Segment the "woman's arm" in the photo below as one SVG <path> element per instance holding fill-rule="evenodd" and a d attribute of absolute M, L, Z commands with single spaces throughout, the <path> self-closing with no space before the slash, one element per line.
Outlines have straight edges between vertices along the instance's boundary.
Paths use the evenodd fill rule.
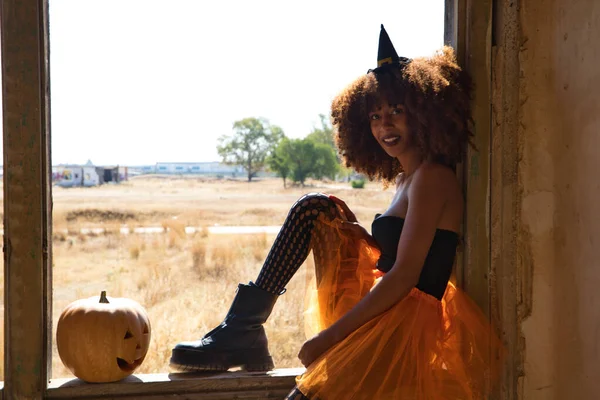
<path fill-rule="evenodd" d="M 390 308 L 405 297 L 417 283 L 423 265 L 434 237 L 447 198 L 446 194 L 450 180 L 448 175 L 449 171 L 442 167 L 434 165 L 423 165 L 415 174 L 408 191 L 409 205 L 398 247 L 396 260 L 394 265 L 390 271 L 384 275 L 380 282 L 353 308 L 331 326 L 306 343 L 300 351 L 299 358 L 306 367 L 322 353 L 367 322 Z"/>

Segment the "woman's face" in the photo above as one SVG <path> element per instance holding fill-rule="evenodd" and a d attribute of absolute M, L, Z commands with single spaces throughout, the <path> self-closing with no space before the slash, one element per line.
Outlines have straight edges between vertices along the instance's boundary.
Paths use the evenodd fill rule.
<path fill-rule="evenodd" d="M 380 104 L 373 110 L 369 113 L 371 131 L 374 137 L 387 154 L 395 158 L 404 153 L 412 147 L 411 138 L 408 130 L 404 106 L 397 104 L 390 104 L 386 101 Z"/>

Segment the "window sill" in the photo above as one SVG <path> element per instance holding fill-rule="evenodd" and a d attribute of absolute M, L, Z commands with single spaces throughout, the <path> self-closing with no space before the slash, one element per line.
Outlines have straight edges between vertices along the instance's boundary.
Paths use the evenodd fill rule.
<path fill-rule="evenodd" d="M 267 372 L 245 372 L 241 371 L 213 373 L 177 374 L 143 374 L 133 375 L 119 382 L 90 384 L 77 379 L 54 379 L 50 380 L 45 398 L 52 399 L 71 399 L 75 398 L 96 399 L 106 398 L 117 399 L 145 398 L 154 399 L 178 399 L 176 398 L 213 400 L 230 399 L 282 399 L 291 391 L 295 384 L 295 377 L 303 373 L 305 368 L 291 368 L 289 369 L 278 369 Z"/>

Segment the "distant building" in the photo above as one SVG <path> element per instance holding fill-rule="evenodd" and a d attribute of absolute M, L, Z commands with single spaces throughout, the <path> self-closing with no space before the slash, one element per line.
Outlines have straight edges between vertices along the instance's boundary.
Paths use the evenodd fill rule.
<path fill-rule="evenodd" d="M 103 167 L 98 167 L 101 171 L 102 176 L 101 179 L 101 183 L 108 183 L 110 182 L 117 183 L 128 180 L 128 174 L 129 168 L 125 166 L 101 166 Z"/>
<path fill-rule="evenodd" d="M 52 167 L 52 182 L 58 186 L 65 187 L 88 187 L 111 183 L 117 183 L 128 180 L 130 176 L 134 176 L 146 174 L 173 175 L 198 175 L 224 177 L 245 178 L 247 174 L 246 169 L 239 165 L 228 165 L 217 161 L 211 162 L 159 162 L 153 165 L 125 166 L 96 166 L 90 161 L 83 165 L 71 164 L 61 164 Z M 274 177 L 275 173 L 261 171 L 254 177 Z"/>
<path fill-rule="evenodd" d="M 52 167 L 52 182 L 58 186 L 63 187 L 89 187 L 96 186 L 110 182 L 117 183 L 128 179 L 128 168 L 117 166 L 96 166 L 89 160 L 85 165 L 67 164 L 63 164 Z"/>
<path fill-rule="evenodd" d="M 84 180 L 83 167 L 79 165 L 60 165 L 52 168 L 52 181 L 57 185 L 63 187 L 67 187 L 84 186 Z"/>
<path fill-rule="evenodd" d="M 152 166 L 131 167 L 137 172 L 148 174 L 164 174 L 187 175 L 194 174 L 219 176 L 243 176 L 247 173 L 243 167 L 236 165 L 229 165 L 218 162 L 159 162 Z"/>

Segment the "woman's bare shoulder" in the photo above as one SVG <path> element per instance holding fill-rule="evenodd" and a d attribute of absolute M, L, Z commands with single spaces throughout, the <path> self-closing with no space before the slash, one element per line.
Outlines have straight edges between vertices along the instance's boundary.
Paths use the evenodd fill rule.
<path fill-rule="evenodd" d="M 418 180 L 422 184 L 431 184 L 437 186 L 441 186 L 441 188 L 448 188 L 449 186 L 458 184 L 458 179 L 456 173 L 450 168 L 441 164 L 433 163 L 424 163 L 415 171 L 413 181 Z"/>
<path fill-rule="evenodd" d="M 430 163 L 424 163 L 414 172 L 408 192 L 409 198 L 414 200 L 418 199 L 419 202 L 426 202 L 431 201 L 444 203 L 448 201 L 454 202 L 455 197 L 460 196 L 461 191 L 457 176 L 453 170 L 443 165 Z"/>

